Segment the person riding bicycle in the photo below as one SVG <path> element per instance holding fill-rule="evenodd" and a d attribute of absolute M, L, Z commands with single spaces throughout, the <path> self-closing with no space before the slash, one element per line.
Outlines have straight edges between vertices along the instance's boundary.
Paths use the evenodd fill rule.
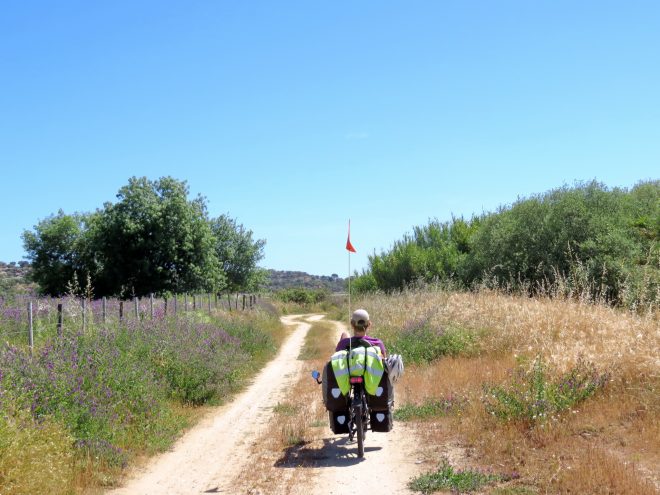
<path fill-rule="evenodd" d="M 367 331 L 371 325 L 370 317 L 367 311 L 363 309 L 357 309 L 352 313 L 351 320 L 351 326 L 353 330 L 353 337 L 350 337 L 347 332 L 343 332 L 337 345 L 335 351 L 347 350 L 350 348 L 355 346 L 354 344 L 355 340 L 363 340 L 376 347 L 379 347 L 383 358 L 387 358 L 387 352 L 384 344 L 380 339 L 367 335 Z M 350 341 L 354 338 L 353 342 Z"/>

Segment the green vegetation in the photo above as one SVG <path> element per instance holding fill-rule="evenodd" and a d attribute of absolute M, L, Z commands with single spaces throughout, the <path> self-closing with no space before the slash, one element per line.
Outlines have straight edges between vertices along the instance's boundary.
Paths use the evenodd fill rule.
<path fill-rule="evenodd" d="M 85 332 L 68 331 L 60 338 L 49 332 L 31 353 L 26 347 L 6 343 L 0 346 L 0 490 L 15 493 L 43 493 L 52 491 L 41 471 L 55 472 L 62 477 L 63 493 L 72 493 L 74 480 L 92 473 L 100 478 L 86 484 L 111 483 L 135 455 L 166 449 L 186 425 L 192 406 L 221 403 L 244 383 L 245 379 L 261 366 L 275 351 L 279 320 L 275 315 L 257 309 L 247 312 L 204 314 L 186 313 L 174 318 L 159 314 L 153 319 L 129 319 L 120 324 L 99 325 L 92 322 Z M 43 466 L 37 474 L 20 466 Z"/>
<path fill-rule="evenodd" d="M 591 396 L 606 385 L 609 380 L 609 373 L 599 373 L 593 364 L 580 359 L 570 370 L 562 375 L 555 381 L 550 381 L 547 368 L 541 358 L 536 358 L 529 369 L 520 366 L 513 375 L 509 384 L 494 386 L 485 385 L 483 401 L 487 411 L 492 415 L 502 420 L 520 420 L 531 424 L 542 423 L 553 418 L 555 414 L 569 409 Z"/>
<path fill-rule="evenodd" d="M 302 305 L 310 305 L 319 303 L 326 300 L 328 298 L 329 292 L 323 289 L 288 288 L 288 289 L 281 290 L 275 293 L 275 298 L 286 303 L 291 302 Z"/>
<path fill-rule="evenodd" d="M 205 200 L 201 196 L 189 201 L 187 184 L 167 176 L 154 181 L 133 177 L 117 194 L 117 203 L 105 203 L 103 208 L 88 214 L 77 213 L 68 215 L 61 211 L 41 221 L 32 230 L 23 232 L 24 245 L 32 264 L 32 276 L 43 294 L 58 296 L 68 293 L 67 284 L 76 278 L 94 288 L 94 296 L 142 296 L 150 294 L 235 291 L 253 290 L 264 281 L 264 272 L 255 265 L 263 257 L 264 240 L 252 240 L 252 232 L 225 215 L 212 220 L 208 217 Z"/>
<path fill-rule="evenodd" d="M 414 228 L 413 233 L 396 242 L 389 251 L 369 257 L 369 268 L 351 284 L 356 292 L 399 290 L 417 282 L 438 283 L 460 288 L 493 287 L 533 294 L 566 295 L 633 307 L 657 305 L 660 281 L 660 181 L 641 182 L 630 190 L 616 188 L 611 190 L 595 181 L 570 188 L 565 187 L 517 201 L 511 206 L 467 220 L 458 217 L 449 222 L 430 221 L 428 225 Z"/>
<path fill-rule="evenodd" d="M 415 478 L 409 483 L 409 487 L 413 490 L 427 494 L 442 490 L 450 490 L 457 493 L 473 492 L 488 484 L 509 479 L 509 477 L 470 470 L 455 470 L 449 463 L 445 461 L 436 472 L 425 474 Z"/>
<path fill-rule="evenodd" d="M 407 363 L 415 364 L 430 363 L 444 356 L 473 355 L 478 351 L 478 341 L 476 332 L 456 326 L 439 326 L 432 324 L 428 318 L 423 318 L 416 320 L 411 320 L 405 323 L 404 327 L 393 331 L 383 330 L 380 335 L 387 343 L 388 348 L 391 353 L 400 354 L 405 357 Z"/>

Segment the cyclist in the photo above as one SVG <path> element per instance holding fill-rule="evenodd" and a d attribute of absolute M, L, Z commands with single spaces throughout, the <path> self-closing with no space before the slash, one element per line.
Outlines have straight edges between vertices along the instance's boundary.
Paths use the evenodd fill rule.
<path fill-rule="evenodd" d="M 363 309 L 357 309 L 352 314 L 350 323 L 353 330 L 353 339 L 359 340 L 360 339 L 367 341 L 371 345 L 379 347 L 383 358 L 387 358 L 387 352 L 384 344 L 380 339 L 367 335 L 367 331 L 371 325 L 370 317 L 367 311 Z M 345 332 L 343 332 L 337 345 L 335 351 L 346 350 L 355 346 L 351 344 L 351 337 Z"/>

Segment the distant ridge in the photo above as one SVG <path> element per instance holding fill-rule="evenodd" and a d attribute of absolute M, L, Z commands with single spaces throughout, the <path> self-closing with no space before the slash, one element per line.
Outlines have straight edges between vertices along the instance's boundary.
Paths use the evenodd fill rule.
<path fill-rule="evenodd" d="M 316 275 L 311 275 L 305 272 L 297 271 L 279 271 L 270 269 L 268 272 L 269 280 L 266 285 L 269 290 L 277 290 L 291 288 L 326 289 L 332 292 L 342 292 L 346 291 L 346 280 L 335 274 L 328 276 L 324 275 L 320 276 Z"/>

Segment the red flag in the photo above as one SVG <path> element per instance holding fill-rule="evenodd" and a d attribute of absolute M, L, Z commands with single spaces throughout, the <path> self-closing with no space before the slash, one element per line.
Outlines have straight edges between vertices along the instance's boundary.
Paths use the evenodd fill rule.
<path fill-rule="evenodd" d="M 350 221 L 349 219 L 348 236 L 346 244 L 346 250 L 355 253 L 356 251 L 352 244 L 351 245 L 350 236 Z"/>

